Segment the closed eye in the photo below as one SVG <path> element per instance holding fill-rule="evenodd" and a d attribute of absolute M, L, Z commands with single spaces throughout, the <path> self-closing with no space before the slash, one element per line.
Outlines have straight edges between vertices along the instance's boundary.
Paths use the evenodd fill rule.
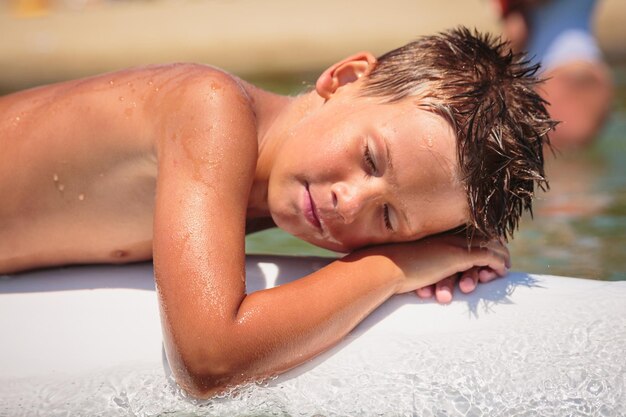
<path fill-rule="evenodd" d="M 389 210 L 389 206 L 386 204 L 384 204 L 383 207 L 383 216 L 385 224 L 385 226 L 388 230 L 393 231 L 393 227 L 390 220 Z"/>
<path fill-rule="evenodd" d="M 377 174 L 377 168 L 374 160 L 370 151 L 369 145 L 366 143 L 364 147 L 364 159 L 368 167 L 373 175 Z"/>

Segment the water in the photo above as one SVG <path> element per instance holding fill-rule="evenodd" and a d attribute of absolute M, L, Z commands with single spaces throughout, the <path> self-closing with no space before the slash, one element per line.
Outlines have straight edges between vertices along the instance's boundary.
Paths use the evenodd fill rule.
<path fill-rule="evenodd" d="M 536 201 L 534 220 L 527 216 L 522 222 L 519 230 L 510 246 L 512 254 L 513 270 L 544 274 L 567 276 L 603 280 L 626 280 L 626 68 L 615 70 L 617 90 L 613 112 L 598 140 L 591 148 L 579 152 L 559 153 L 556 158 L 550 157 L 547 169 L 552 189 L 547 193 L 539 195 Z M 247 251 L 251 253 L 278 253 L 283 254 L 337 256 L 332 253 L 312 246 L 296 239 L 279 230 L 270 230 L 247 238 Z M 295 83 L 284 85 L 268 84 L 271 88 L 286 92 L 297 92 L 303 89 L 302 83 Z"/>

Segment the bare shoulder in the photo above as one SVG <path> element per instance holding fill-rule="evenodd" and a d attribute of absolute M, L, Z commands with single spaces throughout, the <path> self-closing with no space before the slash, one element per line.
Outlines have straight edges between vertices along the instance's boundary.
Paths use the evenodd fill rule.
<path fill-rule="evenodd" d="M 155 100 L 154 111 L 158 113 L 155 118 L 159 122 L 158 146 L 167 146 L 178 139 L 182 139 L 187 143 L 197 140 L 205 145 L 211 145 L 221 138 L 242 142 L 248 142 L 256 148 L 256 122 L 252 102 L 240 80 L 230 74 L 209 66 L 197 64 L 176 64 L 168 67 L 158 78 L 161 93 Z M 204 139 L 211 137 L 209 143 Z"/>
<path fill-rule="evenodd" d="M 196 219 L 221 218 L 220 225 L 228 225 L 230 232 L 238 230 L 242 239 L 245 234 L 245 215 L 249 193 L 256 167 L 258 148 L 256 120 L 251 99 L 239 80 L 223 72 L 209 67 L 184 65 L 173 69 L 170 75 L 176 82 L 163 82 L 165 90 L 159 100 L 159 111 L 156 142 L 158 170 L 155 222 L 155 259 L 159 258 L 159 235 L 169 236 L 173 230 L 183 230 L 188 227 L 179 222 L 191 215 Z M 208 227 L 214 230 L 218 227 L 215 222 L 210 222 Z M 204 247 L 212 243 L 195 243 Z"/>
<path fill-rule="evenodd" d="M 193 105 L 204 99 L 207 103 L 219 100 L 219 105 L 234 104 L 244 109 L 249 105 L 249 100 L 240 80 L 229 74 L 212 66 L 190 63 L 175 63 L 131 68 L 97 75 L 90 77 L 62 82 L 29 89 L 0 97 L 0 114 L 8 113 L 23 114 L 44 108 L 49 115 L 51 110 L 62 110 L 67 107 L 75 109 L 87 110 L 91 113 L 98 113 L 110 116 L 131 118 L 135 113 L 144 115 L 152 121 L 161 111 L 194 111 Z M 107 114 L 106 109 L 114 110 L 114 114 Z M 187 101 L 186 105 L 181 106 L 181 101 Z M 178 106 L 177 110 L 171 107 Z"/>
<path fill-rule="evenodd" d="M 253 116 L 252 103 L 241 81 L 232 75 L 212 67 L 195 64 L 183 64 L 182 69 L 185 76 L 175 85 L 171 95 L 165 96 L 176 102 L 181 98 L 187 104 L 184 109 L 193 111 L 195 105 L 211 110 L 224 116 L 231 112 L 231 118 L 238 118 L 241 123 Z"/>
<path fill-rule="evenodd" d="M 3 116 L 0 126 L 0 143 L 10 141 L 11 137 L 18 136 L 23 139 L 33 137 L 42 142 L 50 143 L 50 132 L 67 132 L 62 137 L 57 134 L 64 147 L 74 148 L 88 142 L 91 146 L 106 147 L 105 154 L 142 153 L 157 151 L 165 139 L 176 137 L 198 137 L 206 134 L 207 130 L 233 132 L 230 137 L 238 139 L 256 137 L 256 122 L 251 102 L 241 81 L 235 77 L 211 66 L 191 63 L 170 64 L 139 67 L 39 87 L 0 97 L 0 112 Z M 73 126 L 69 133 L 68 126 Z"/>

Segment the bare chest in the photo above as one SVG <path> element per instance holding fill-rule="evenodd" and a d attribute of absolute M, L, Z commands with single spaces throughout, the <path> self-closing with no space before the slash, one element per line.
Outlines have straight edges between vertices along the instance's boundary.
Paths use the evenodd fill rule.
<path fill-rule="evenodd" d="M 71 263 L 124 262 L 150 259 L 152 251 L 152 224 L 156 186 L 157 159 L 150 149 L 137 146 L 120 147 L 92 144 L 89 155 L 81 150 L 81 146 L 27 146 L 13 153 L 13 157 L 4 161 L 4 175 L 0 176 L 0 198 L 4 203 L 0 209 L 0 272 Z M 29 158 L 19 158 L 25 152 Z"/>

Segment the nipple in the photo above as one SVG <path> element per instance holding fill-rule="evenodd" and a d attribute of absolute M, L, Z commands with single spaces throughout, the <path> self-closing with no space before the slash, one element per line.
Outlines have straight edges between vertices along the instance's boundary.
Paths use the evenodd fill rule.
<path fill-rule="evenodd" d="M 129 254 L 128 251 L 122 250 L 114 250 L 112 254 L 113 257 L 119 259 L 123 258 L 128 257 Z"/>

